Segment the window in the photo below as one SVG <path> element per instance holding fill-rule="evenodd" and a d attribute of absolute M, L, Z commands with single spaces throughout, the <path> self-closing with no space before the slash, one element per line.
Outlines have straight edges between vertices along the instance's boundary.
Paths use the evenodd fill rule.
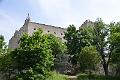
<path fill-rule="evenodd" d="M 49 30 L 48 32 L 50 32 Z"/>
<path fill-rule="evenodd" d="M 36 30 L 36 28 L 33 29 Z"/>
<path fill-rule="evenodd" d="M 63 35 L 63 33 L 60 34 Z"/>
<path fill-rule="evenodd" d="M 53 33 L 56 34 L 56 32 Z"/>

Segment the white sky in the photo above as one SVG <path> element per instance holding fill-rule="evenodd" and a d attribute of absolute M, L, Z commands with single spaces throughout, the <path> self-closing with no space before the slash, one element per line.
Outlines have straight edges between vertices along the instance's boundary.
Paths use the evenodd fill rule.
<path fill-rule="evenodd" d="M 27 13 L 30 13 L 31 19 L 36 22 L 47 24 L 58 26 L 65 28 L 69 26 L 70 24 L 74 24 L 77 28 L 87 19 L 90 19 L 91 21 L 95 21 L 98 17 L 103 19 L 105 21 L 103 22 L 109 23 L 112 21 L 120 21 L 120 0 L 2 0 L 2 2 L 0 4 L 0 34 L 4 35 L 7 43 L 9 40 L 13 35 L 16 29 L 18 30 L 24 23 L 24 21 L 27 15 Z"/>

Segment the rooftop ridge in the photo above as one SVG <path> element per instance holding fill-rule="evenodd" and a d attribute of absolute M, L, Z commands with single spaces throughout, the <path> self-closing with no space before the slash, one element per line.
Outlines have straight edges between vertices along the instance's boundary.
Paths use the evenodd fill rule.
<path fill-rule="evenodd" d="M 67 28 L 57 27 L 58 26 L 49 25 L 41 23 L 34 22 L 30 22 L 28 23 L 33 23 L 46 26 L 50 26 L 55 28 L 59 28 L 62 29 L 67 30 Z"/>

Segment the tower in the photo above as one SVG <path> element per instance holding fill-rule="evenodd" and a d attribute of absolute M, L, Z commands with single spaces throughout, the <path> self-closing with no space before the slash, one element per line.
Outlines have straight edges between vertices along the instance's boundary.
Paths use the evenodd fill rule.
<path fill-rule="evenodd" d="M 29 23 L 31 20 L 30 19 L 29 12 L 25 21 L 25 24 Z"/>

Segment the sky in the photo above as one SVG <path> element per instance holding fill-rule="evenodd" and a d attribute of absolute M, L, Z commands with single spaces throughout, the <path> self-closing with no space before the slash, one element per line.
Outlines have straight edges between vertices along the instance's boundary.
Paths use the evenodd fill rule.
<path fill-rule="evenodd" d="M 8 45 L 9 40 L 14 34 L 15 30 L 19 30 L 22 25 L 23 25 L 28 13 L 30 14 L 31 21 L 39 23 L 62 27 L 63 28 L 67 28 L 70 24 L 74 24 L 78 29 L 80 26 L 84 21 L 90 19 L 88 20 L 94 21 L 98 18 L 102 18 L 105 23 L 109 23 L 113 21 L 120 21 L 120 0 L 0 0 L 0 35 L 2 35 L 5 37 L 5 41 L 6 41 Z"/>

